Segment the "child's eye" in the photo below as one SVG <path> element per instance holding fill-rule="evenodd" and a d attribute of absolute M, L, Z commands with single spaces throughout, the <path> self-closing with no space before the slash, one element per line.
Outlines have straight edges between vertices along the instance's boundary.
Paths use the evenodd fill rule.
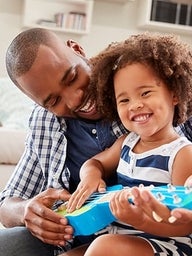
<path fill-rule="evenodd" d="M 150 91 L 146 91 L 142 93 L 142 96 L 146 96 L 150 94 L 152 92 Z"/>
<path fill-rule="evenodd" d="M 129 102 L 129 99 L 127 98 L 123 99 L 122 99 L 118 102 L 121 103 L 125 103 Z"/>

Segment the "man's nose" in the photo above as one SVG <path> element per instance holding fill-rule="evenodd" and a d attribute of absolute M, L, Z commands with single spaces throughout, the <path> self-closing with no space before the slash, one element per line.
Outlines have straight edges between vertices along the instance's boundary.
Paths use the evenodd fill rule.
<path fill-rule="evenodd" d="M 72 91 L 67 95 L 65 95 L 65 99 L 66 105 L 67 105 L 69 109 L 73 110 L 74 109 L 78 106 L 81 105 L 84 97 L 84 91 L 82 89 L 78 89 L 74 91 Z"/>

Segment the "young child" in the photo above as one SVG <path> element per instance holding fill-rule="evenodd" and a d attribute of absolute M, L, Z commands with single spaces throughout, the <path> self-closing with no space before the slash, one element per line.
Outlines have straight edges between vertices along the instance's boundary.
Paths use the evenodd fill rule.
<path fill-rule="evenodd" d="M 164 35 L 146 33 L 132 36 L 124 42 L 115 43 L 100 54 L 93 65 L 93 84 L 98 84 L 99 105 L 103 114 L 111 120 L 115 120 L 119 116 L 126 129 L 132 131 L 115 142 L 113 146 L 84 163 L 80 171 L 81 181 L 76 191 L 70 199 L 67 210 L 72 211 L 75 207 L 79 208 L 92 192 L 105 189 L 104 179 L 117 170 L 118 183 L 130 187 L 142 185 L 147 186 L 152 184 L 156 186 L 170 183 L 174 185 L 184 185 L 185 180 L 192 174 L 192 144 L 184 137 L 178 135 L 173 126 L 185 121 L 191 113 L 190 102 L 192 98 L 192 52 L 190 47 L 172 35 Z M 128 203 L 129 189 L 125 189 L 116 193 L 110 201 L 110 207 L 112 212 L 118 220 L 108 227 L 108 234 L 104 234 L 95 239 L 85 252 L 84 256 L 103 256 L 107 254 L 111 256 L 157 256 L 186 255 L 191 256 L 192 250 L 192 245 L 190 236 L 191 228 L 189 224 L 175 225 L 168 223 L 157 222 L 150 216 L 146 215 L 142 208 L 136 205 Z M 71 251 L 66 255 L 79 255 L 75 252 Z"/>

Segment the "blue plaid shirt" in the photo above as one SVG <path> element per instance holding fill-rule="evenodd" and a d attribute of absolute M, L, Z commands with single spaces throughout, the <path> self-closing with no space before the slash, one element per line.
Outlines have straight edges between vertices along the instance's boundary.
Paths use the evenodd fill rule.
<path fill-rule="evenodd" d="M 192 142 L 192 115 L 186 122 L 175 128 L 175 129 L 178 133 L 179 135 L 187 137 L 188 140 Z"/>
<path fill-rule="evenodd" d="M 36 106 L 33 111 L 29 121 L 30 130 L 26 139 L 26 145 L 25 150 L 15 170 L 6 187 L 2 192 L 0 198 L 0 203 L 2 203 L 5 198 L 14 197 L 19 197 L 24 199 L 28 199 L 33 197 L 39 193 L 50 187 L 59 189 L 61 188 L 65 188 L 73 192 L 79 182 L 79 171 L 80 167 L 84 161 L 113 144 L 117 137 L 121 136 L 125 131 L 122 125 L 115 122 L 111 124 L 102 121 L 90 122 L 74 119 L 66 119 L 57 117 L 40 106 Z"/>

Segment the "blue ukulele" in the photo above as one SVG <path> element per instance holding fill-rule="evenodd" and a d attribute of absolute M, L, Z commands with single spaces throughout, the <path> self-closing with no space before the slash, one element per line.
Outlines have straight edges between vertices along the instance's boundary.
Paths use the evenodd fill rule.
<path fill-rule="evenodd" d="M 93 193 L 90 197 L 81 208 L 71 213 L 67 213 L 65 208 L 59 207 L 56 212 L 67 218 L 69 223 L 74 229 L 74 236 L 83 235 L 88 235 L 93 234 L 104 228 L 111 223 L 116 220 L 115 216 L 110 212 L 109 202 L 112 195 L 119 190 L 125 189 L 122 185 L 116 185 L 111 187 L 107 187 L 106 193 Z M 173 186 L 169 184 L 166 186 L 161 186 L 157 187 L 151 186 L 147 187 L 156 198 L 164 204 L 171 210 L 175 208 L 184 208 L 192 210 L 192 188 L 181 186 Z M 132 203 L 132 199 L 130 196 L 129 202 Z"/>

